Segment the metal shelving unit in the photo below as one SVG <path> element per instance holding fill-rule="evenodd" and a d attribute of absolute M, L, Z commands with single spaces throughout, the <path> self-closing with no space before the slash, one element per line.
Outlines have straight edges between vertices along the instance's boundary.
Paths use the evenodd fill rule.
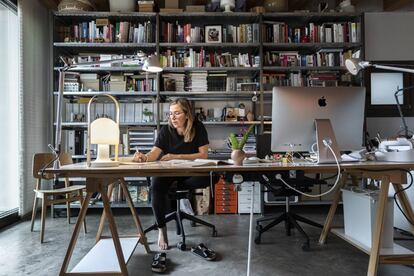
<path fill-rule="evenodd" d="M 340 74 L 345 73 L 345 67 L 300 67 L 264 66 L 263 59 L 266 51 L 299 51 L 305 53 L 315 53 L 322 49 L 337 49 L 352 50 L 363 49 L 363 43 L 273 43 L 265 42 L 260 31 L 258 43 L 183 43 L 179 42 L 169 43 L 161 41 L 161 28 L 162 22 L 171 22 L 192 23 L 199 26 L 212 25 L 258 23 L 260 30 L 262 26 L 270 21 L 277 22 L 285 22 L 298 26 L 303 26 L 311 22 L 320 24 L 326 22 L 330 23 L 352 21 L 362 22 L 362 15 L 358 13 L 308 13 L 298 12 L 257 14 L 248 12 L 216 13 L 203 12 L 191 13 L 140 13 L 134 12 L 128 13 L 106 12 L 54 12 L 55 23 L 68 24 L 105 18 L 115 21 L 145 22 L 150 20 L 154 25 L 154 41 L 150 43 L 105 43 L 63 42 L 53 41 L 54 61 L 59 54 L 72 55 L 82 53 L 96 53 L 132 54 L 140 51 L 159 54 L 168 49 L 185 48 L 198 48 L 236 52 L 254 53 L 260 57 L 259 67 L 170 67 L 164 68 L 164 73 L 179 73 L 207 71 L 207 72 L 218 71 L 255 76 L 259 79 L 259 86 L 257 91 L 210 91 L 199 92 L 179 91 L 162 91 L 161 80 L 162 73 L 156 75 L 157 89 L 153 91 L 100 91 L 64 92 L 63 97 L 70 100 L 104 94 L 109 94 L 115 96 L 122 102 L 135 102 L 145 100 L 152 100 L 156 107 L 154 122 L 130 123 L 120 123 L 123 129 L 134 127 L 153 127 L 157 129 L 168 123 L 162 121 L 161 102 L 172 97 L 183 96 L 193 101 L 215 101 L 236 102 L 244 100 L 250 101 L 254 95 L 259 99 L 252 104 L 256 121 L 205 121 L 204 124 L 210 128 L 238 128 L 242 126 L 257 125 L 256 132 L 261 133 L 269 130 L 271 123 L 265 115 L 265 104 L 269 103 L 272 93 L 263 82 L 264 73 L 295 72 L 336 71 Z M 140 66 L 124 67 L 96 67 L 71 69 L 70 72 L 102 74 L 116 72 L 127 72 L 134 73 L 142 71 Z M 86 122 L 63 122 L 61 126 L 65 129 L 84 129 L 88 126 Z M 215 158 L 228 157 L 228 152 L 213 152 L 209 155 Z M 302 205 L 325 204 L 321 201 L 304 201 Z M 126 204 L 114 204 L 113 208 L 125 208 Z M 74 159 L 83 159 L 85 155 L 74 155 Z M 52 89 L 54 97 L 58 97 L 57 88 Z M 101 208 L 100 204 L 91 206 L 93 208 Z M 51 71 L 56 71 L 60 68 L 56 66 Z M 149 207 L 140 204 L 135 207 Z"/>

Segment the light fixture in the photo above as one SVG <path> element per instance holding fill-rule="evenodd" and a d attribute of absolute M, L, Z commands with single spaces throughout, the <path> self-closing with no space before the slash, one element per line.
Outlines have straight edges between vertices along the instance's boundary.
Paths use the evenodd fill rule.
<path fill-rule="evenodd" d="M 144 64 L 142 70 L 152 73 L 157 73 L 163 70 L 157 60 L 153 55 L 148 57 L 142 52 L 137 53 L 126 58 L 118 59 L 105 60 L 92 62 L 81 63 L 75 64 L 71 62 L 66 58 L 60 57 L 64 64 L 64 66 L 58 68 L 59 75 L 58 94 L 56 110 L 56 120 L 55 141 L 53 151 L 56 157 L 61 153 L 61 142 L 62 120 L 62 109 L 64 86 L 65 73 L 71 69 L 95 66 L 97 65 L 118 63 L 135 61 L 138 60 L 144 60 Z M 58 169 L 60 166 L 58 159 L 54 163 L 54 169 Z M 146 61 L 148 65 L 145 65 Z"/>
<path fill-rule="evenodd" d="M 377 64 L 373 64 L 367 61 L 363 61 L 359 59 L 353 58 L 349 58 L 351 59 L 346 59 L 345 64 L 346 68 L 352 75 L 356 75 L 360 72 L 359 71 L 368 67 L 373 67 L 375 68 L 388 70 L 402 72 L 414 73 L 414 69 L 405 68 L 392 66 L 383 65 Z"/>
<path fill-rule="evenodd" d="M 87 167 L 110 167 L 119 166 L 118 158 L 119 152 L 120 131 L 119 126 L 119 104 L 115 97 L 108 94 L 101 94 L 104 96 L 109 97 L 114 103 L 116 108 L 115 117 L 115 121 L 109 118 L 99 118 L 91 122 L 91 105 L 98 96 L 96 95 L 90 99 L 87 107 L 88 121 L 87 144 Z M 91 144 L 97 144 L 97 157 L 95 161 L 91 161 Z M 115 148 L 114 160 L 110 160 L 110 147 L 112 144 Z"/>
<path fill-rule="evenodd" d="M 224 12 L 232 12 L 232 10 L 230 10 L 235 8 L 235 0 L 221 0 L 220 3 L 221 8 L 224 9 Z"/>
<path fill-rule="evenodd" d="M 388 70 L 393 71 L 410 73 L 414 73 L 414 69 L 399 67 L 386 65 L 374 64 L 367 61 L 363 61 L 359 59 L 354 58 L 350 58 L 345 61 L 345 65 L 347 69 L 352 75 L 356 75 L 363 69 L 370 67 L 375 67 L 373 68 Z M 393 93 L 395 98 L 397 107 L 402 121 L 403 127 L 403 131 L 406 138 L 410 138 L 408 127 L 403 114 L 399 100 L 399 94 L 407 90 L 414 88 L 414 85 L 409 87 L 399 88 Z"/>
<path fill-rule="evenodd" d="M 159 59 L 157 55 L 150 55 L 144 62 L 142 69 L 144 71 L 153 73 L 157 73 L 162 71 L 163 70 L 160 64 Z"/>

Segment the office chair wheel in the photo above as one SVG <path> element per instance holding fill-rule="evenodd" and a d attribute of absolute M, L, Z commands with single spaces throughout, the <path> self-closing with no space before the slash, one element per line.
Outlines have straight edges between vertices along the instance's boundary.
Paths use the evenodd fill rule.
<path fill-rule="evenodd" d="M 217 237 L 218 235 L 217 230 L 214 229 L 212 235 L 212 237 Z"/>
<path fill-rule="evenodd" d="M 302 245 L 302 250 L 305 251 L 309 251 L 310 249 L 310 244 L 308 240 L 306 243 L 305 241 Z"/>
<path fill-rule="evenodd" d="M 177 248 L 181 250 L 181 251 L 185 251 L 186 249 L 186 244 L 182 242 L 178 242 L 177 244 Z"/>
<path fill-rule="evenodd" d="M 190 225 L 193 227 L 196 227 L 196 222 L 191 221 Z"/>
<path fill-rule="evenodd" d="M 255 244 L 260 244 L 261 242 L 261 235 L 259 234 L 257 234 L 254 240 Z"/>

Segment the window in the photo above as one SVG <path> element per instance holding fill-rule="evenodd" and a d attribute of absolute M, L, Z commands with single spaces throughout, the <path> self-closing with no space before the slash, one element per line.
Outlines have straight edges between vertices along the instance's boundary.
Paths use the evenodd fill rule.
<path fill-rule="evenodd" d="M 16 11 L 10 3 L 10 1 L 0 1 L 0 81 L 2 89 L 0 91 L 1 98 L 0 103 L 0 128 L 3 132 L 0 136 L 0 174 L 3 178 L 0 182 L 0 223 L 18 212 L 19 202 L 18 161 L 18 115 L 16 111 L 18 108 L 18 70 L 19 63 L 18 44 L 18 35 L 19 30 L 18 17 Z"/>

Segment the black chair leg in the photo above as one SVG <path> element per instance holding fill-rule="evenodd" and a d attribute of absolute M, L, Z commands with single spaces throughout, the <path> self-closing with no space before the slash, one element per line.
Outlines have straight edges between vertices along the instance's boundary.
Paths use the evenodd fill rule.
<path fill-rule="evenodd" d="M 200 224 L 210 228 L 212 228 L 213 232 L 213 236 L 216 236 L 216 230 L 214 225 L 205 221 L 202 220 L 194 216 L 188 214 L 184 212 L 181 213 L 181 218 L 184 219 L 186 219 L 192 222 Z"/>
<path fill-rule="evenodd" d="M 185 250 L 186 248 L 185 235 L 184 228 L 182 223 L 183 217 L 182 218 L 183 212 L 179 211 L 177 211 L 176 214 L 177 219 L 176 221 L 178 226 L 177 229 L 177 235 L 180 231 L 182 237 L 182 241 L 177 244 L 177 247 L 181 250 Z M 179 228 L 179 231 L 178 230 Z"/>
<path fill-rule="evenodd" d="M 307 224 L 313 226 L 317 227 L 322 229 L 323 227 L 324 226 L 320 224 L 303 217 L 294 213 L 291 213 L 291 216 L 297 221 L 299 221 Z"/>
<path fill-rule="evenodd" d="M 294 217 L 290 214 L 287 215 L 287 216 L 291 224 L 305 237 L 305 241 L 302 245 L 302 249 L 306 251 L 309 250 L 310 246 L 309 236 L 306 233 L 303 229 L 297 222 Z"/>
<path fill-rule="evenodd" d="M 173 220 L 177 220 L 176 216 L 176 212 L 172 212 L 165 216 L 165 223 L 167 223 Z M 159 229 L 158 228 L 158 227 L 156 223 L 154 223 L 154 224 L 144 230 L 144 233 L 147 233 L 153 230 Z"/>

